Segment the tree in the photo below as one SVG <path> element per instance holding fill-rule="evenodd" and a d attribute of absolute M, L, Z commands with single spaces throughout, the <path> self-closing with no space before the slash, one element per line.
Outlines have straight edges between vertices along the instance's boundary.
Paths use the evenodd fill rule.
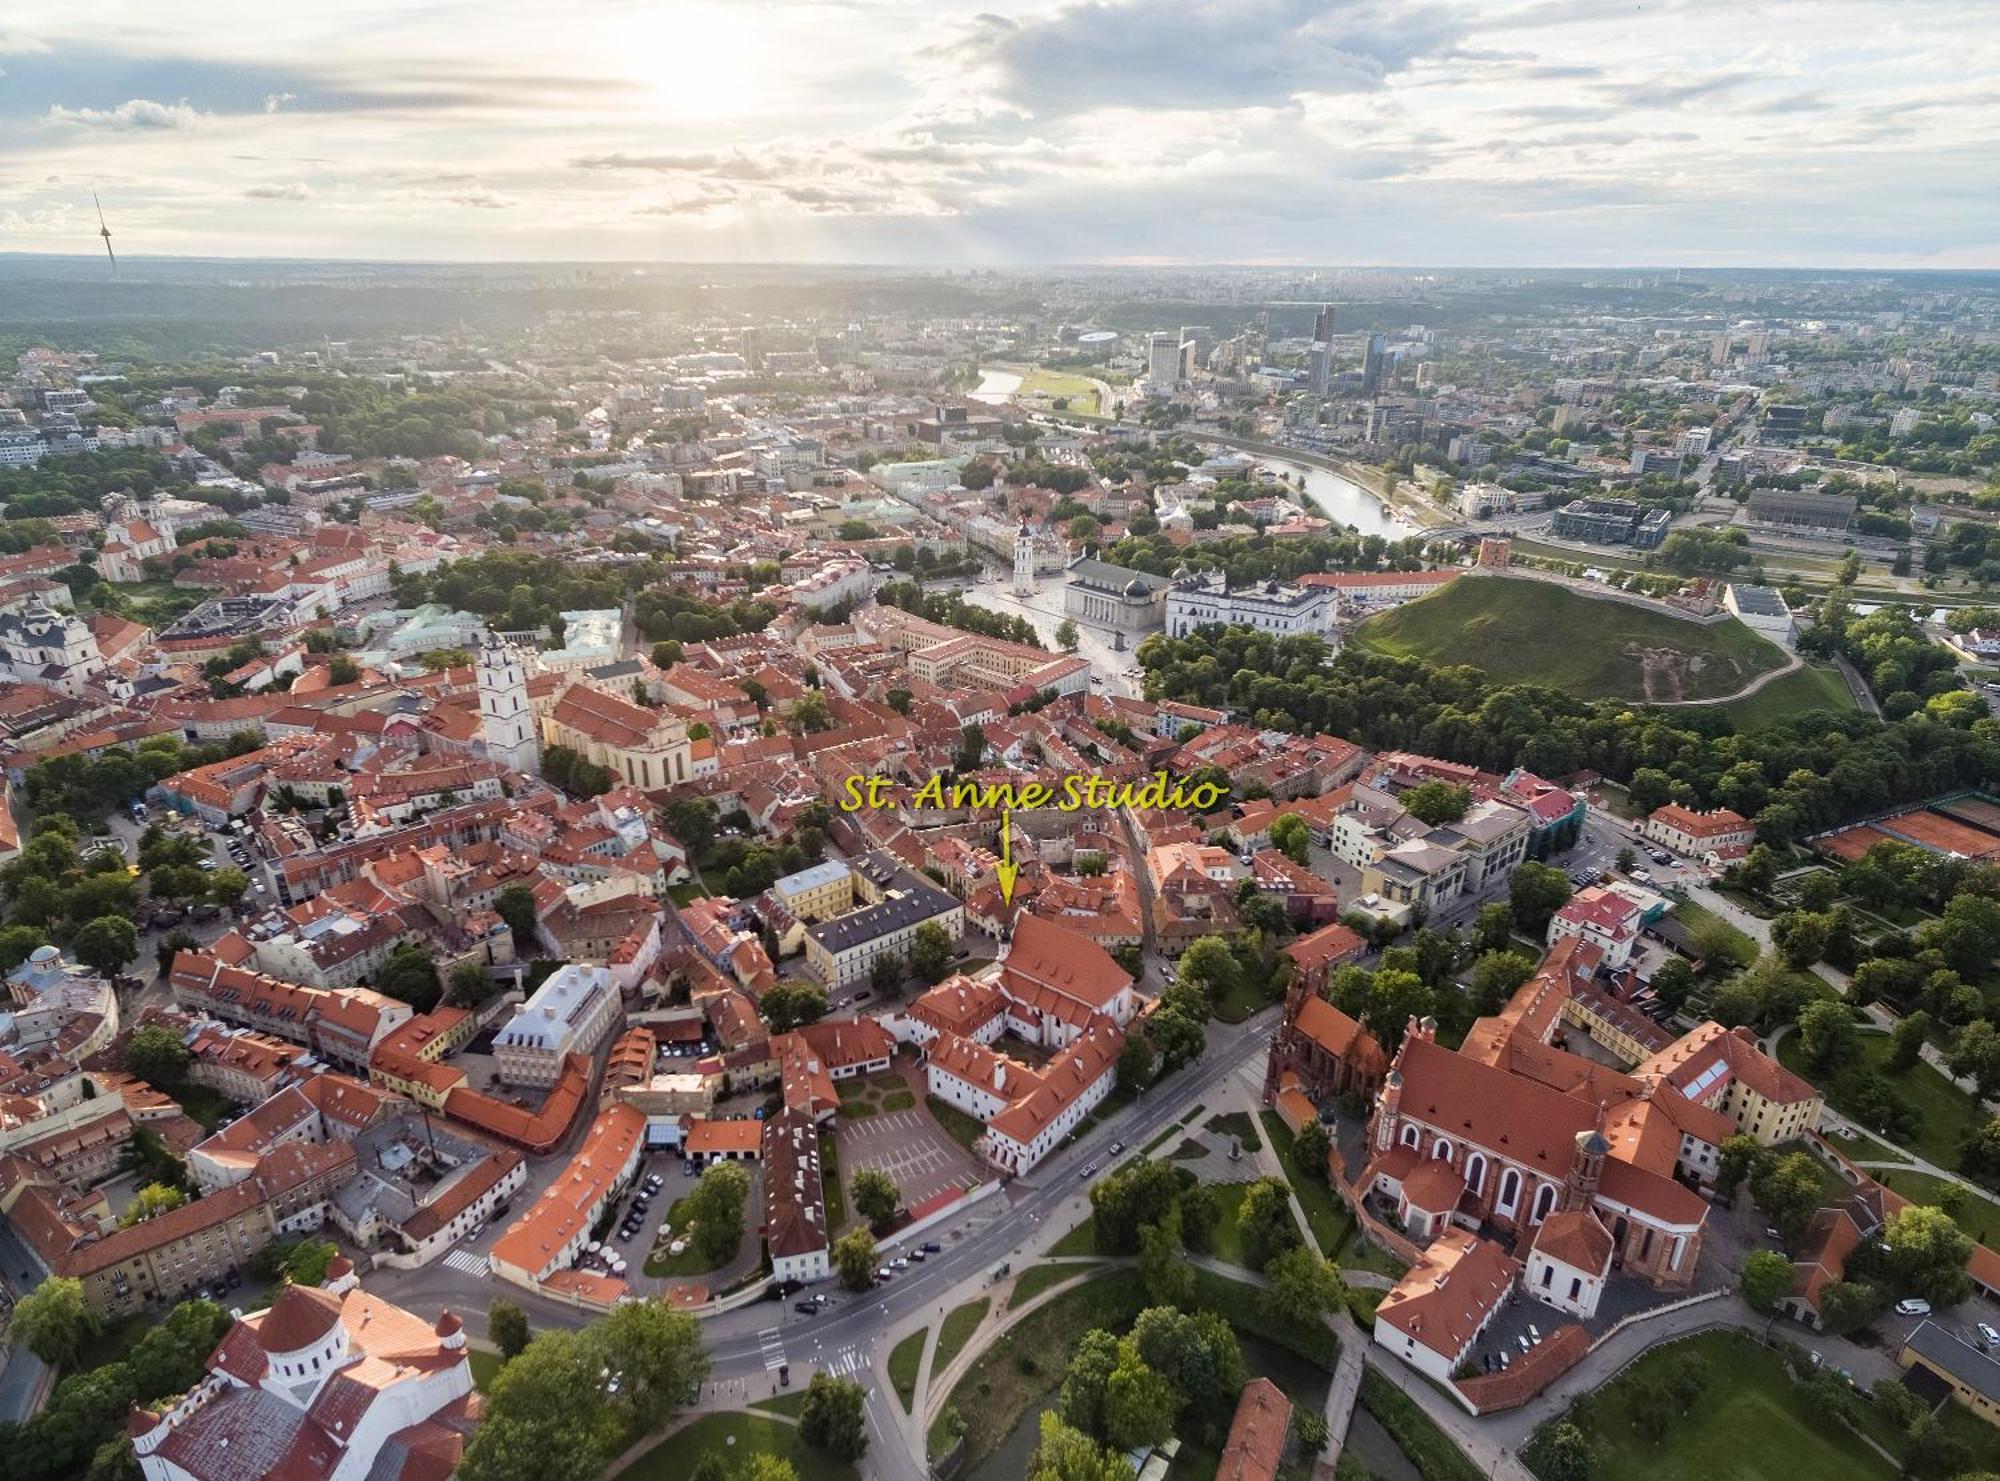
<path fill-rule="evenodd" d="M 427 949 L 413 941 L 403 941 L 393 948 L 376 972 L 374 984 L 377 990 L 408 1004 L 421 1013 L 435 1007 L 442 993 L 435 962 Z"/>
<path fill-rule="evenodd" d="M 1668 956 L 1655 971 L 1649 984 L 1658 999 L 1670 1014 L 1682 1011 L 1696 987 L 1696 978 L 1691 963 L 1679 956 Z"/>
<path fill-rule="evenodd" d="M 607 1368 L 621 1379 L 613 1407 L 622 1410 L 637 1433 L 650 1433 L 662 1428 L 682 1404 L 687 1394 L 707 1379 L 710 1363 L 703 1349 L 699 1322 L 692 1314 L 673 1310 L 657 1302 L 632 1302 L 616 1305 L 610 1314 L 585 1330 L 600 1355 L 600 1371 Z"/>
<path fill-rule="evenodd" d="M 668 830 L 692 854 L 704 854 L 714 840 L 719 817 L 717 805 L 708 798 L 680 798 L 671 803 L 664 809 L 663 819 Z"/>
<path fill-rule="evenodd" d="M 850 1184 L 850 1190 L 856 1210 L 871 1222 L 879 1224 L 892 1216 L 901 1205 L 901 1195 L 897 1183 L 885 1172 L 875 1167 L 864 1167 L 855 1173 Z"/>
<path fill-rule="evenodd" d="M 870 983 L 877 993 L 892 995 L 899 993 L 908 974 L 908 965 L 905 957 L 899 952 L 889 951 L 877 958 L 870 968 Z"/>
<path fill-rule="evenodd" d="M 1152 1306 L 1140 1313 L 1129 1335 L 1145 1362 L 1166 1378 L 1185 1401 L 1184 1417 L 1191 1427 L 1219 1433 L 1228 1426 L 1247 1375 L 1239 1341 L 1226 1319 L 1211 1310 L 1193 1313 L 1167 1306 Z"/>
<path fill-rule="evenodd" d="M 1947 1063 L 1954 1076 L 1975 1079 L 1983 1096 L 1990 1096 L 2000 1089 L 2000 1034 L 1988 1019 L 1978 1018 L 1964 1025 L 1954 1038 L 1947 1056 Z"/>
<path fill-rule="evenodd" d="M 1827 914 L 1805 911 L 1791 911 L 1777 917 L 1771 925 L 1772 942 L 1789 967 L 1795 970 L 1803 970 L 1819 960 L 1824 955 L 1833 924 L 1832 917 Z"/>
<path fill-rule="evenodd" d="M 1040 1417 L 1037 1444 L 1029 1459 L 1025 1481 L 1133 1481 L 1134 1471 L 1123 1457 L 1101 1446 L 1086 1433 L 1063 1420 L 1056 1412 L 1044 1412 Z"/>
<path fill-rule="evenodd" d="M 1252 1182 L 1244 1191 L 1239 1217 L 1239 1225 L 1246 1259 L 1253 1269 L 1264 1269 L 1276 1255 L 1299 1244 L 1301 1238 L 1290 1208 L 1288 1186 L 1281 1180 L 1267 1177 Z"/>
<path fill-rule="evenodd" d="M 1074 653 L 1080 644 L 1080 633 L 1073 620 L 1066 618 L 1055 629 L 1055 641 L 1065 653 Z"/>
<path fill-rule="evenodd" d="M 1793 1276 L 1792 1264 L 1783 1254 L 1768 1250 L 1755 1250 L 1745 1258 L 1739 1277 L 1739 1290 L 1747 1304 L 1761 1314 L 1770 1314 L 1790 1292 Z"/>
<path fill-rule="evenodd" d="M 806 1390 L 799 1420 L 800 1433 L 805 1442 L 837 1460 L 851 1462 L 859 1459 L 867 1449 L 868 1441 L 864 1411 L 866 1392 L 858 1382 L 837 1378 L 821 1370 L 814 1374 Z"/>
<path fill-rule="evenodd" d="M 717 1267 L 734 1257 L 744 1234 L 744 1209 L 749 1190 L 749 1177 L 742 1167 L 733 1161 L 714 1162 L 704 1171 L 695 1191 L 689 1198 L 695 1225 L 692 1241 L 696 1250 Z"/>
<path fill-rule="evenodd" d="M 121 971 L 137 957 L 137 931 L 132 921 L 121 916 L 103 915 L 90 920 L 77 931 L 71 942 L 71 949 L 79 961 L 107 977 Z"/>
<path fill-rule="evenodd" d="M 1119 1086 L 1132 1089 L 1142 1089 L 1151 1083 L 1157 1071 L 1157 1054 L 1150 1035 L 1143 1031 L 1128 1032 L 1121 1048 L 1117 1073 Z"/>
<path fill-rule="evenodd" d="M 213 902 L 226 908 L 235 906 L 243 897 L 249 886 L 249 880 L 243 871 L 229 866 L 222 866 L 208 873 L 206 877 L 207 893 Z"/>
<path fill-rule="evenodd" d="M 361 675 L 360 667 L 350 658 L 343 656 L 335 656 L 328 665 L 328 682 L 332 687 L 352 684 L 358 681 Z"/>
<path fill-rule="evenodd" d="M 1472 976 L 1472 1006 L 1475 1013 L 1486 1016 L 1497 1013 L 1519 987 L 1534 975 L 1536 962 L 1521 951 L 1491 951 L 1478 958 L 1474 964 Z"/>
<path fill-rule="evenodd" d="M 1176 981 L 1200 988 L 1211 1004 L 1229 998 L 1241 988 L 1242 970 L 1226 939 L 1217 935 L 1205 935 L 1191 943 L 1181 957 L 1176 973 Z"/>
<path fill-rule="evenodd" d="M 1140 1232 L 1140 1275 L 1147 1299 L 1156 1304 L 1179 1307 L 1191 1304 L 1197 1286 L 1193 1269 L 1186 1261 L 1180 1208 L 1175 1204 L 1160 1220 L 1143 1227 Z"/>
<path fill-rule="evenodd" d="M 456 1472 L 459 1481 L 595 1481 L 628 1434 L 625 1420 L 605 1401 L 602 1352 L 587 1332 L 548 1331 L 502 1368 L 487 1397 L 483 1418 Z"/>
<path fill-rule="evenodd" d="M 841 1238 L 833 1247 L 833 1263 L 842 1283 L 848 1290 L 858 1292 L 869 1289 L 873 1281 L 877 1258 L 874 1240 L 866 1229 L 856 1229 Z"/>
<path fill-rule="evenodd" d="M 1960 1170 L 1989 1187 L 2000 1186 L 2000 1117 L 1987 1119 L 1966 1136 L 1961 1145 Z"/>
<path fill-rule="evenodd" d="M 81 1281 L 68 1277 L 52 1276 L 20 1298 L 13 1310 L 11 1333 L 47 1364 L 58 1367 L 73 1363 L 100 1325 L 86 1302 Z"/>
<path fill-rule="evenodd" d="M 1293 862 L 1307 868 L 1310 862 L 1311 830 L 1303 818 L 1297 813 L 1285 813 L 1273 821 L 1269 830 L 1270 843 Z"/>
<path fill-rule="evenodd" d="M 1554 1426 L 1543 1443 L 1537 1473 L 1545 1481 L 1590 1481 L 1596 1465 L 1596 1456 L 1590 1440 L 1574 1422 L 1563 1420 Z"/>
<path fill-rule="evenodd" d="M 976 723 L 969 723 L 962 727 L 959 747 L 954 764 L 958 772 L 970 772 L 978 770 L 983 761 L 987 744 L 983 727 Z"/>
<path fill-rule="evenodd" d="M 1295 1408 L 1292 1421 L 1292 1431 L 1299 1448 L 1309 1455 L 1315 1455 L 1324 1450 L 1330 1440 L 1330 1430 L 1324 1415 L 1306 1408 Z"/>
<path fill-rule="evenodd" d="M 1898 1073 L 1910 1070 L 1919 1062 L 1932 1022 L 1931 1015 L 1920 1009 L 1899 1020 L 1891 1031 L 1891 1049 L 1886 1065 L 1890 1071 Z"/>
<path fill-rule="evenodd" d="M 1471 804 L 1472 798 L 1467 788 L 1436 780 L 1428 780 L 1401 793 L 1397 799 L 1411 815 L 1431 826 L 1461 821 Z"/>
<path fill-rule="evenodd" d="M 1749 1134 L 1738 1133 L 1727 1137 L 1721 1145 L 1717 1181 L 1718 1195 L 1725 1201 L 1732 1201 L 1743 1181 L 1763 1161 L 1763 1147 Z"/>
<path fill-rule="evenodd" d="M 1106 1440 L 1115 1450 L 1124 1451 L 1161 1444 L 1171 1436 L 1182 1400 L 1172 1386 L 1145 1362 L 1130 1338 L 1119 1343 L 1118 1361 L 1106 1381 L 1103 1406 L 1103 1429 Z"/>
<path fill-rule="evenodd" d="M 1115 1169 L 1091 1183 L 1089 1193 L 1096 1247 L 1103 1255 L 1128 1255 L 1138 1251 L 1141 1228 L 1163 1219 L 1195 1178 L 1169 1161 L 1154 1161 L 1140 1158 Z"/>
<path fill-rule="evenodd" d="M 119 1216 L 118 1223 L 121 1228 L 130 1227 L 176 1209 L 187 1202 L 187 1195 L 178 1188 L 156 1183 L 150 1183 L 140 1188 L 129 1205 Z"/>
<path fill-rule="evenodd" d="M 494 993 L 495 985 L 482 964 L 472 961 L 464 961 L 453 967 L 449 975 L 443 1001 L 452 1006 L 475 1007 L 485 1002 Z"/>
<path fill-rule="evenodd" d="M 1859 1330 L 1874 1321 L 1888 1307 L 1888 1293 L 1875 1283 L 1855 1280 L 1835 1280 L 1822 1287 L 1819 1306 L 1823 1329 L 1833 1335 L 1840 1336 Z"/>
<path fill-rule="evenodd" d="M 1326 1314 L 1340 1306 L 1343 1299 L 1342 1281 L 1336 1269 L 1313 1248 L 1297 1243 L 1275 1255 L 1264 1269 L 1270 1283 L 1258 1297 L 1265 1319 L 1279 1326 L 1312 1328 L 1321 1324 Z"/>
<path fill-rule="evenodd" d="M 1570 899 L 1571 887 L 1568 878 L 1560 869 L 1530 860 L 1516 867 L 1509 876 L 1509 899 L 1516 923 L 1523 932 L 1538 940 L 1545 935 L 1550 918 Z"/>
<path fill-rule="evenodd" d="M 1758 1207 L 1778 1230 L 1788 1246 L 1796 1246 L 1822 1201 L 1818 1164 L 1809 1153 L 1797 1152 L 1781 1158 L 1766 1158 L 1751 1176 L 1752 1193 Z"/>
<path fill-rule="evenodd" d="M 1150 1019 L 1146 1031 L 1156 1044 L 1166 1068 L 1172 1069 L 1199 1059 L 1206 1049 L 1206 1013 L 1197 1016 L 1175 1006 L 1162 1006 Z"/>
<path fill-rule="evenodd" d="M 900 686 L 887 690 L 883 701 L 899 714 L 907 717 L 913 704 L 914 695 L 909 689 Z"/>
<path fill-rule="evenodd" d="M 1481 954 L 1506 950 L 1513 942 L 1513 914 L 1509 906 L 1498 902 L 1482 907 L 1475 921 L 1471 942 L 1472 949 Z"/>
<path fill-rule="evenodd" d="M 813 734 L 833 729 L 835 724 L 824 691 L 809 689 L 791 705 L 788 715 L 789 727 L 797 734 Z"/>
<path fill-rule="evenodd" d="M 1056 1409 L 1065 1422 L 1091 1434 L 1101 1433 L 1104 1425 L 1104 1401 L 1109 1379 L 1120 1358 L 1120 1339 L 1114 1334 L 1101 1328 L 1092 1328 L 1083 1334 L 1067 1367 L 1058 1395 Z"/>
<path fill-rule="evenodd" d="M 951 969 L 954 947 L 952 939 L 942 926 L 933 921 L 927 921 L 917 927 L 912 935 L 909 956 L 910 971 L 925 984 L 933 984 L 941 980 Z"/>
<path fill-rule="evenodd" d="M 488 1335 L 500 1351 L 503 1361 L 511 1361 L 527 1347 L 532 1335 L 526 1316 L 518 1306 L 504 1299 L 495 1299 L 488 1307 Z"/>
<path fill-rule="evenodd" d="M 782 981 L 766 990 L 758 1002 L 758 1009 L 772 1033 L 785 1033 L 802 1025 L 815 1022 L 824 1016 L 828 1007 L 827 993 L 823 986 L 809 981 Z"/>
<path fill-rule="evenodd" d="M 516 883 L 504 887 L 495 899 L 493 909 L 511 929 L 517 955 L 532 956 L 537 949 L 538 921 L 534 894 L 528 886 Z"/>
<path fill-rule="evenodd" d="M 1316 1120 L 1306 1122 L 1295 1135 L 1292 1146 L 1292 1162 L 1301 1175 L 1315 1182 L 1326 1183 L 1329 1176 L 1329 1158 L 1331 1150 L 1331 1140 L 1323 1124 Z"/>
<path fill-rule="evenodd" d="M 192 1055 L 178 1034 L 157 1025 L 143 1025 L 133 1031 L 127 1042 L 124 1054 L 125 1068 L 133 1075 L 159 1089 L 170 1093 L 181 1087 Z"/>
<path fill-rule="evenodd" d="M 1889 1266 L 1905 1289 L 1917 1291 L 1939 1311 L 1957 1304 L 1970 1294 L 1971 1285 L 1964 1266 L 1974 1247 L 1974 1241 L 1941 1209 L 1909 1204 L 1888 1220 L 1879 1239 L 1889 1253 Z"/>
<path fill-rule="evenodd" d="M 1860 1035 L 1847 1004 L 1837 999 L 1821 999 L 1807 1005 L 1800 1013 L 1798 1022 L 1801 1050 L 1809 1067 L 1816 1071 L 1826 1072 L 1853 1061 L 1861 1052 Z"/>
<path fill-rule="evenodd" d="M 46 933 L 35 925 L 15 924 L 0 928 L 0 972 L 10 972 L 27 959 L 32 952 L 48 942 Z"/>

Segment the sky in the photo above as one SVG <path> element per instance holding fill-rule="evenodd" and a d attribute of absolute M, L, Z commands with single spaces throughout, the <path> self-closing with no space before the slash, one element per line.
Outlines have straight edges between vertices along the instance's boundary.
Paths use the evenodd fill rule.
<path fill-rule="evenodd" d="M 448 260 L 776 261 L 988 265 L 1088 264 L 1575 265 L 2000 268 L 2000 0 L 1059 0 L 993 9 L 902 0 L 279 0 L 70 0 L 0 13 L 0 252 L 97 252 L 94 188 L 124 254 Z"/>

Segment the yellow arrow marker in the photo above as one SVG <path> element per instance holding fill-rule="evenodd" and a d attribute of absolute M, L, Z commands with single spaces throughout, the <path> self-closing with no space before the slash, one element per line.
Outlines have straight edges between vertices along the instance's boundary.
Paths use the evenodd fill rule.
<path fill-rule="evenodd" d="M 1011 861 L 1011 811 L 1003 808 L 1002 855 L 996 871 L 1004 902 L 1010 905 L 1018 874 L 1018 868 Z"/>

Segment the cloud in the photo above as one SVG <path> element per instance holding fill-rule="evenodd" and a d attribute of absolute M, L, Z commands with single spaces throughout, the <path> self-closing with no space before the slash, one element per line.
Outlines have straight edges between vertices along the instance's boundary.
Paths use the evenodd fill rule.
<path fill-rule="evenodd" d="M 287 201 L 303 201 L 311 198 L 312 192 L 307 185 L 297 182 L 284 184 L 267 184 L 250 187 L 242 193 L 248 199 Z"/>
<path fill-rule="evenodd" d="M 510 209 L 516 202 L 488 191 L 476 191 L 450 196 L 446 198 L 451 204 L 482 210 L 501 210 Z"/>
<path fill-rule="evenodd" d="M 298 94 L 291 92 L 278 92 L 268 94 L 264 97 L 262 106 L 265 113 L 270 114 L 277 113 L 284 105 L 294 102 Z"/>
<path fill-rule="evenodd" d="M 134 98 L 109 109 L 50 107 L 45 118 L 51 123 L 99 130 L 127 132 L 162 131 L 191 128 L 207 117 L 183 101 L 166 105 L 149 99 Z"/>
<path fill-rule="evenodd" d="M 1649 82 L 1633 84 L 1606 83 L 1601 90 L 1628 108 L 1671 108 L 1736 91 L 1758 79 L 1751 73 L 1719 73 L 1711 76 L 1670 82 Z"/>
<path fill-rule="evenodd" d="M 1087 112 L 1113 104 L 1201 109 L 1273 107 L 1301 94 L 1371 92 L 1421 59 L 1450 55 L 1465 32 L 1458 10 L 1435 3 L 1397 4 L 1387 0 L 1075 0 L 1049 13 L 1023 20 L 987 13 L 976 17 L 954 40 L 929 49 L 928 57 L 977 75 L 994 88 L 999 98 L 1045 118 Z"/>
<path fill-rule="evenodd" d="M 675 174 L 696 174 L 720 179 L 749 180 L 768 179 L 780 171 L 780 165 L 772 160 L 759 161 L 742 154 L 702 153 L 647 155 L 613 153 L 580 157 L 570 161 L 574 168 L 586 170 L 617 170 Z"/>

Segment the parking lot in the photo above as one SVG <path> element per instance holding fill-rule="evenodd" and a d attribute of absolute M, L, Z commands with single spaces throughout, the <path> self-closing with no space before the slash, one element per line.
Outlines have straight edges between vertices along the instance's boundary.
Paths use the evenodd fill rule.
<path fill-rule="evenodd" d="M 841 1117 L 836 1132 L 843 1177 L 850 1179 L 863 1166 L 882 1170 L 897 1183 L 906 1207 L 914 1206 L 948 1188 L 969 1188 L 983 1179 L 981 1166 L 920 1107 L 855 1119 Z"/>

